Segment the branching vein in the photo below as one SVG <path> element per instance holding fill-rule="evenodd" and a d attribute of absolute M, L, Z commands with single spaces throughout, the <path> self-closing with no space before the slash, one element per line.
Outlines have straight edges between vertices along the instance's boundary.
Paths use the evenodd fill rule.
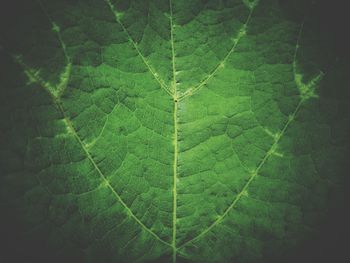
<path fill-rule="evenodd" d="M 70 56 L 69 56 L 67 51 L 67 47 L 62 37 L 60 27 L 53 20 L 40 0 L 37 0 L 37 2 L 44 13 L 51 24 L 52 26 L 52 30 L 55 32 L 63 52 L 66 61 L 66 65 L 63 72 L 61 73 L 60 78 L 60 82 L 56 89 L 56 96 L 61 97 L 64 93 L 67 87 L 72 68 L 72 64 Z"/>
<path fill-rule="evenodd" d="M 301 107 L 306 100 L 311 97 L 303 96 L 303 92 L 300 92 L 300 99 L 297 105 L 294 110 L 288 118 L 286 122 L 280 132 L 275 136 L 275 140 L 267 152 L 251 175 L 246 183 L 230 205 L 221 216 L 218 217 L 212 224 L 199 234 L 193 238 L 186 242 L 181 245 L 178 249 L 186 246 L 202 237 L 210 231 L 217 225 L 221 223 L 226 216 L 235 206 L 247 190 L 249 186 L 257 176 L 262 168 L 270 157 L 270 156 L 274 154 L 277 148 L 280 141 L 285 134 L 288 128 L 295 119 Z M 302 23 L 300 29 L 297 40 L 293 61 L 293 73 L 296 86 L 300 89 L 300 85 L 302 85 L 306 93 L 308 94 L 313 91 L 318 81 L 322 79 L 323 73 L 321 73 L 313 79 L 307 84 L 301 84 L 296 81 L 297 77 L 296 63 L 297 57 L 297 52 L 299 48 L 299 43 L 302 33 L 304 23 Z"/>
<path fill-rule="evenodd" d="M 211 231 L 215 226 L 219 225 L 240 200 L 256 177 L 272 155 L 275 154 L 281 140 L 292 123 L 296 118 L 304 102 L 310 98 L 315 96 L 314 91 L 316 84 L 324 77 L 322 72 L 305 85 L 302 80 L 302 75 L 297 72 L 297 56 L 299 44 L 303 29 L 304 22 L 301 24 L 295 47 L 292 66 L 293 68 L 294 81 L 300 92 L 300 98 L 298 103 L 285 122 L 281 130 L 274 136 L 274 140 L 270 147 L 232 202 L 220 216 L 205 229 L 197 235 L 191 239 L 178 246 L 177 241 L 177 190 L 178 174 L 179 140 L 178 136 L 179 128 L 179 104 L 181 100 L 198 92 L 222 69 L 229 58 L 235 51 L 239 42 L 246 34 L 246 30 L 258 1 L 256 1 L 250 7 L 250 11 L 245 23 L 241 26 L 232 46 L 225 56 L 214 68 L 197 86 L 192 89 L 188 89 L 184 94 L 179 94 L 177 88 L 176 73 L 174 32 L 174 24 L 172 0 L 169 0 L 170 40 L 171 44 L 172 70 L 173 79 L 169 88 L 140 50 L 137 43 L 133 39 L 127 29 L 121 21 L 120 14 L 110 0 L 105 0 L 114 15 L 116 21 L 121 27 L 133 47 L 149 71 L 162 88 L 173 98 L 174 107 L 173 110 L 173 122 L 174 126 L 173 143 L 174 150 L 173 169 L 173 185 L 172 190 L 173 198 L 172 202 L 173 206 L 172 217 L 172 236 L 171 243 L 164 240 L 142 222 L 127 205 L 111 184 L 108 179 L 103 173 L 93 158 L 89 151 L 89 146 L 83 142 L 69 117 L 66 113 L 60 98 L 66 89 L 72 68 L 71 58 L 69 56 L 58 25 L 54 22 L 45 9 L 40 0 L 36 0 L 39 4 L 51 23 L 53 31 L 57 34 L 58 40 L 62 48 L 67 63 L 63 71 L 60 76 L 59 84 L 55 86 L 43 79 L 40 75 L 40 71 L 36 71 L 25 64 L 20 56 L 14 57 L 15 62 L 20 65 L 30 81 L 39 85 L 50 95 L 54 103 L 61 115 L 69 131 L 79 144 L 86 157 L 90 162 L 106 187 L 110 190 L 120 204 L 125 208 L 126 214 L 132 218 L 147 232 L 160 242 L 166 245 L 172 249 L 172 262 L 176 263 L 176 258 L 180 249 L 196 241 Z M 95 141 L 99 139 L 105 128 L 108 117 L 101 132 Z"/>
<path fill-rule="evenodd" d="M 52 99 L 54 103 L 62 115 L 66 125 L 69 130 L 78 142 L 85 154 L 88 159 L 107 187 L 111 190 L 113 194 L 119 202 L 125 209 L 128 215 L 134 219 L 141 227 L 155 238 L 162 243 L 168 246 L 172 245 L 165 241 L 161 238 L 154 232 L 140 221 L 137 217 L 122 199 L 112 186 L 109 181 L 106 177 L 102 172 L 94 160 L 83 141 L 80 138 L 71 121 L 65 112 L 60 99 L 55 92 L 52 92 L 52 86 L 48 85 L 46 81 L 43 80 L 35 74 L 32 74 L 33 71 L 21 61 L 15 60 L 23 68 L 25 73 L 31 81 L 36 83 L 40 86 L 47 92 L 48 92 Z"/>
<path fill-rule="evenodd" d="M 126 34 L 129 41 L 135 49 L 142 60 L 150 72 L 159 84 L 161 88 L 165 90 L 170 96 L 174 96 L 173 95 L 167 86 L 164 82 L 159 75 L 150 64 L 141 52 L 136 42 L 134 41 L 129 32 L 122 22 L 121 22 L 119 14 L 115 7 L 110 0 L 105 0 L 109 6 L 111 10 L 114 15 L 117 22 L 122 28 L 125 33 Z"/>
<path fill-rule="evenodd" d="M 206 85 L 210 79 L 216 75 L 224 66 L 229 57 L 233 54 L 239 42 L 246 33 L 247 27 L 251 19 L 254 10 L 257 5 L 257 3 L 250 8 L 250 12 L 245 23 L 241 26 L 235 39 L 234 40 L 233 46 L 231 48 L 225 56 L 216 66 L 211 72 L 211 73 L 202 80 L 197 86 L 192 89 L 187 90 L 184 94 L 179 97 L 179 101 L 185 98 L 193 95 L 196 93 Z"/>

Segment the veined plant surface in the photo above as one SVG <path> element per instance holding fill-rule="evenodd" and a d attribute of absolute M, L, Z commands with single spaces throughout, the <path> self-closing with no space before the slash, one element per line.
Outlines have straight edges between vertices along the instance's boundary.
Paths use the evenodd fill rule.
<path fill-rule="evenodd" d="M 268 262 L 285 254 L 313 230 L 316 221 L 326 213 L 330 194 L 340 183 L 339 175 L 347 152 L 348 111 L 341 90 L 341 70 L 332 55 L 324 53 L 308 28 L 308 17 L 306 13 L 299 19 L 291 19 L 277 0 L 187 1 L 183 0 L 117 1 L 110 0 L 66 1 L 45 0 L 31 4 L 17 32 L 9 32 L 3 47 L 12 57 L 8 73 L 1 85 L 2 158 L 1 191 L 3 198 L 29 230 L 28 235 L 39 236 L 59 253 L 77 261 L 92 262 Z"/>

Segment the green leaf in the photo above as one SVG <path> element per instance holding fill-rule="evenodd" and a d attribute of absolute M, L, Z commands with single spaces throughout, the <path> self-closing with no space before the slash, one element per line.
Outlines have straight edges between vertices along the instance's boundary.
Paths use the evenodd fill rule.
<path fill-rule="evenodd" d="M 317 230 L 317 222 L 327 214 L 332 198 L 340 188 L 348 151 L 349 113 L 347 103 L 349 97 L 344 88 L 344 65 L 338 61 L 327 44 L 322 44 L 312 25 L 312 18 L 295 19 L 275 0 L 186 1 L 182 0 L 118 1 L 109 0 L 67 1 L 46 0 L 42 2 L 23 4 L 23 18 L 14 22 L 15 32 L 7 30 L 2 45 L 11 58 L 6 60 L 6 75 L 1 82 L 1 197 L 2 211 L 8 211 L 8 219 L 29 242 L 44 241 L 52 253 L 71 261 L 84 262 L 269 262 L 283 258 Z"/>

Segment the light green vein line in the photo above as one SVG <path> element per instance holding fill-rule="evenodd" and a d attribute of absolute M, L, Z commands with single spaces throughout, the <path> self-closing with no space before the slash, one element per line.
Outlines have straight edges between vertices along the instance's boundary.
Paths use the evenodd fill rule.
<path fill-rule="evenodd" d="M 301 24 L 300 28 L 298 33 L 297 40 L 295 47 L 293 58 L 293 64 L 292 62 L 293 72 L 294 76 L 296 76 L 297 72 L 296 67 L 297 67 L 296 63 L 297 65 L 296 59 L 297 61 L 297 54 L 299 49 L 300 43 L 299 43 L 301 38 L 304 26 L 305 21 L 304 20 Z M 294 79 L 297 84 L 296 79 L 296 78 L 294 78 Z"/>
<path fill-rule="evenodd" d="M 174 152 L 173 173 L 173 211 L 172 221 L 173 226 L 172 235 L 173 260 L 174 263 L 176 262 L 176 253 L 177 247 L 176 249 L 177 243 L 176 245 L 177 230 L 176 226 L 177 222 L 177 182 L 178 178 L 177 177 L 178 155 L 178 122 L 177 118 L 178 110 L 178 103 L 176 100 L 174 103 L 174 137 L 173 141 L 174 147 Z"/>
<path fill-rule="evenodd" d="M 87 149 L 77 133 L 70 120 L 65 113 L 61 103 L 57 102 L 56 105 L 57 105 L 67 124 L 73 135 L 79 143 L 81 146 L 86 155 L 94 167 L 95 169 L 101 177 L 103 181 L 109 189 L 110 189 L 117 199 L 122 205 L 130 216 L 145 230 L 153 236 L 160 242 L 169 246 L 170 244 L 162 239 L 150 229 L 140 221 L 127 205 L 122 199 L 112 186 L 109 181 L 104 175 L 100 169 Z"/>
<path fill-rule="evenodd" d="M 162 239 L 155 233 L 149 228 L 141 222 L 127 205 L 120 196 L 111 185 L 96 163 L 83 142 L 80 138 L 72 123 L 66 114 L 63 107 L 59 97 L 56 96 L 48 87 L 43 80 L 39 78 L 35 75 L 31 74 L 31 72 L 25 64 L 22 61 L 19 65 L 23 67 L 27 76 L 31 79 L 31 81 L 35 80 L 45 91 L 49 93 L 54 103 L 62 115 L 69 131 L 71 132 L 80 145 L 82 149 L 93 166 L 105 184 L 112 192 L 115 196 L 118 201 L 120 202 L 127 212 L 127 214 L 131 217 L 146 231 L 159 241 L 164 244 L 168 246 L 173 246 L 167 242 Z"/>
<path fill-rule="evenodd" d="M 187 90 L 184 94 L 179 97 L 179 101 L 185 98 L 193 95 L 206 85 L 206 84 L 219 70 L 223 68 L 227 60 L 234 52 L 239 42 L 242 38 L 242 37 L 246 35 L 246 29 L 248 24 L 251 19 L 253 12 L 257 4 L 251 8 L 251 9 L 246 21 L 241 27 L 234 41 L 233 45 L 226 55 L 217 65 L 208 76 L 201 81 L 195 88 Z"/>
<path fill-rule="evenodd" d="M 56 97 L 57 96 L 56 92 L 56 88 L 53 86 L 48 82 L 41 78 L 39 74 L 40 72 L 38 69 L 37 71 L 27 66 L 23 61 L 21 56 L 12 56 L 13 60 L 19 65 L 21 66 L 24 72 L 28 79 L 31 83 L 34 82 L 38 83 L 42 87 L 52 96 Z"/>
<path fill-rule="evenodd" d="M 211 224 L 211 225 L 198 235 L 190 240 L 181 245 L 179 248 L 183 247 L 205 235 L 207 233 L 213 228 L 220 223 L 223 219 L 230 211 L 236 204 L 240 199 L 251 183 L 256 177 L 260 171 L 261 169 L 269 158 L 274 152 L 279 142 L 285 133 L 287 129 L 292 122 L 295 118 L 300 108 L 304 101 L 305 100 L 300 100 L 292 114 L 288 117 L 288 119 L 283 128 L 277 136 L 274 142 L 255 170 L 252 174 L 247 182 L 231 204 L 222 215 Z"/>
<path fill-rule="evenodd" d="M 173 31 L 174 27 L 173 22 L 173 15 L 172 4 L 172 0 L 169 0 L 170 18 L 169 16 L 170 22 L 170 30 L 171 44 L 172 58 L 172 62 L 173 80 L 172 87 L 174 95 L 175 98 L 177 95 L 176 84 L 177 86 L 176 79 L 176 71 L 175 56 L 174 37 Z"/>
<path fill-rule="evenodd" d="M 47 11 L 45 7 L 40 0 L 36 0 L 36 1 L 47 18 L 48 19 L 52 26 L 52 30 L 56 33 L 61 46 L 67 62 L 70 63 L 71 60 L 67 52 L 66 44 L 64 42 L 61 35 L 60 28 L 57 24 L 57 23 L 53 21 L 53 20 Z"/>
<path fill-rule="evenodd" d="M 297 54 L 300 46 L 299 42 L 303 31 L 305 21 L 303 21 L 300 27 L 299 33 L 298 34 L 298 38 L 294 53 L 292 66 L 293 70 L 294 77 L 294 81 L 300 92 L 303 99 L 307 99 L 312 97 L 316 97 L 318 96 L 314 94 L 314 88 L 319 81 L 323 78 L 324 74 L 322 71 L 316 76 L 312 79 L 306 84 L 302 82 L 302 74 L 298 73 L 297 66 Z"/>
<path fill-rule="evenodd" d="M 111 10 L 114 15 L 117 22 L 121 26 L 129 41 L 135 49 L 142 60 L 150 72 L 156 80 L 160 85 L 160 87 L 166 91 L 170 96 L 174 96 L 173 95 L 167 86 L 156 71 L 155 71 L 147 60 L 143 55 L 138 47 L 138 46 L 132 38 L 130 34 L 124 25 L 120 20 L 118 12 L 115 7 L 110 0 L 105 0 L 106 2 L 109 6 Z"/>
<path fill-rule="evenodd" d="M 72 66 L 71 59 L 68 54 L 67 49 L 65 42 L 64 42 L 61 34 L 60 27 L 53 20 L 40 0 L 36 0 L 36 1 L 47 18 L 51 24 L 52 26 L 52 30 L 56 35 L 60 44 L 67 63 L 64 70 L 60 75 L 60 83 L 61 84 L 57 85 L 57 89 L 56 96 L 61 97 L 64 93 L 67 87 L 70 76 L 71 70 L 72 70 Z"/>
<path fill-rule="evenodd" d="M 245 192 L 256 177 L 266 162 L 275 151 L 281 139 L 290 125 L 295 119 L 300 109 L 303 104 L 307 99 L 307 97 L 303 97 L 300 93 L 300 99 L 296 107 L 292 113 L 288 118 L 282 129 L 276 136 L 274 142 L 250 177 L 246 183 L 231 204 L 219 218 L 215 220 L 212 224 L 199 234 L 195 237 L 184 243 L 177 249 L 179 249 L 186 246 L 191 243 L 197 240 L 203 236 L 222 221 L 225 217 L 235 206 L 244 194 Z M 296 71 L 295 69 L 297 53 L 299 47 L 299 43 L 302 33 L 304 23 L 302 23 L 301 28 L 299 32 L 295 49 L 293 60 L 293 74 L 295 77 Z M 321 75 L 312 80 L 308 84 L 304 86 L 311 90 L 317 82 L 324 75 Z M 298 85 L 297 81 L 295 85 Z"/>
<path fill-rule="evenodd" d="M 91 149 L 99 140 L 104 132 L 104 131 L 108 124 L 109 120 L 109 116 L 113 114 L 115 110 L 119 108 L 121 105 L 121 103 L 117 102 L 119 103 L 116 103 L 111 112 L 107 114 L 106 118 L 104 122 L 104 124 L 101 130 L 94 140 L 88 144 L 85 144 L 85 145 L 87 149 Z"/>
<path fill-rule="evenodd" d="M 177 245 L 176 241 L 177 235 L 177 179 L 178 153 L 179 149 L 178 148 L 178 106 L 177 89 L 176 76 L 175 53 L 174 41 L 173 30 L 174 27 L 173 22 L 173 17 L 172 2 L 173 1 L 169 0 L 170 20 L 170 35 L 171 39 L 172 59 L 173 78 L 172 85 L 174 104 L 173 121 L 174 119 L 174 136 L 173 140 L 174 150 L 173 173 L 173 204 L 172 227 L 172 259 L 173 263 L 176 263 L 177 249 Z"/>

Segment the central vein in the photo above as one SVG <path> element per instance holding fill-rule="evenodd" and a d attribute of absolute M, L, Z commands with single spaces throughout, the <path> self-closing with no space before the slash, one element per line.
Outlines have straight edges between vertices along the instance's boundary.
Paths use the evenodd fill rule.
<path fill-rule="evenodd" d="M 176 255 L 177 251 L 176 244 L 176 232 L 177 210 L 177 179 L 178 155 L 178 99 L 176 78 L 175 55 L 174 43 L 173 28 L 174 28 L 173 21 L 172 2 L 169 0 L 170 18 L 170 32 L 172 56 L 172 67 L 173 75 L 172 84 L 172 88 L 174 104 L 173 114 L 174 128 L 174 135 L 173 140 L 174 150 L 173 173 L 173 201 L 172 232 L 172 253 L 173 253 L 172 257 L 174 263 L 176 262 Z"/>
<path fill-rule="evenodd" d="M 173 223 L 172 239 L 173 257 L 173 262 L 176 262 L 176 234 L 177 208 L 177 171 L 178 151 L 178 128 L 177 121 L 178 102 L 174 100 L 174 137 L 173 141 L 174 147 L 174 152 L 173 173 L 173 215 L 172 219 Z"/>

